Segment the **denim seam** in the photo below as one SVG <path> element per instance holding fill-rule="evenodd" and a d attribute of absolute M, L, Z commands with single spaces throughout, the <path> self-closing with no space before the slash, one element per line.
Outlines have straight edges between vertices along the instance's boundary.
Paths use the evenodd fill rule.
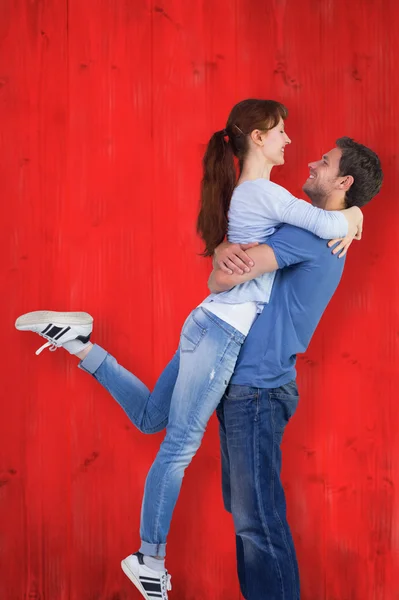
<path fill-rule="evenodd" d="M 273 430 L 273 439 L 272 462 L 272 497 L 273 511 L 276 519 L 280 524 L 280 528 L 282 532 L 282 535 L 287 552 L 287 553 L 290 558 L 290 565 L 293 577 L 293 581 L 295 594 L 295 598 L 298 597 L 298 592 L 296 584 L 295 570 L 292 558 L 291 550 L 289 546 L 284 527 L 275 505 L 275 478 L 276 474 L 275 469 L 275 425 L 275 409 L 274 405 L 272 401 L 273 395 L 269 393 L 268 398 L 271 410 Z"/>
<path fill-rule="evenodd" d="M 196 342 L 193 340 L 186 334 L 182 332 L 181 335 L 181 337 L 183 337 L 187 340 L 192 344 L 194 345 L 194 348 L 190 350 L 183 350 L 181 347 L 182 352 L 194 352 L 197 348 L 203 339 L 206 332 L 207 331 L 201 330 L 200 337 L 198 341 Z"/>
<path fill-rule="evenodd" d="M 257 393 L 249 395 L 237 397 L 225 395 L 227 401 L 235 403 L 237 403 L 244 400 L 257 400 L 258 396 L 258 394 Z M 257 417 L 258 415 L 258 410 L 256 415 Z"/>
<path fill-rule="evenodd" d="M 181 334 L 183 338 L 184 337 L 194 345 L 194 349 L 185 351 L 183 352 L 194 352 L 197 348 L 201 342 L 204 336 L 207 332 L 208 330 L 201 325 L 195 318 L 193 314 L 191 314 L 191 317 L 194 322 L 200 330 L 201 334 L 201 336 L 197 343 L 192 340 L 187 334 L 183 333 L 184 328 L 184 326 Z"/>
<path fill-rule="evenodd" d="M 262 524 L 266 533 L 269 547 L 271 554 L 275 560 L 276 564 L 282 593 L 282 600 L 285 598 L 282 574 L 277 556 L 274 549 L 269 530 L 266 517 L 264 511 L 262 499 L 262 494 L 260 488 L 258 475 L 260 466 L 259 437 L 259 431 L 258 433 L 259 426 L 256 422 L 255 428 L 256 448 L 254 448 L 254 452 L 256 459 L 256 475 L 255 479 L 256 485 L 256 492 L 258 500 Z M 272 459 L 273 459 L 272 466 L 272 488 L 274 484 L 274 444 L 273 442 Z M 273 511 L 274 509 L 274 493 L 272 494 L 273 502 Z"/>
<path fill-rule="evenodd" d="M 109 355 L 104 349 L 96 345 L 93 346 L 94 352 L 90 358 L 87 355 L 84 359 L 80 360 L 78 365 L 82 370 L 91 375 L 95 377 L 95 374 L 102 365 L 106 360 Z M 94 371 L 90 370 L 85 366 L 84 362 L 91 364 L 93 360 L 97 363 Z M 98 356 L 96 360 L 91 357 L 98 353 L 103 356 L 102 357 L 100 362 L 98 362 Z"/>
<path fill-rule="evenodd" d="M 141 426 L 137 428 L 143 433 L 149 435 L 153 434 L 158 433 L 163 430 L 166 426 L 168 422 L 168 419 L 165 419 L 165 420 L 161 422 L 161 424 L 156 427 L 150 427 L 152 428 L 147 427 L 145 428 Z"/>
<path fill-rule="evenodd" d="M 170 464 L 164 475 L 163 480 L 162 486 L 160 490 L 160 498 L 156 513 L 156 517 L 153 530 L 154 536 L 159 534 L 159 530 L 160 514 L 162 511 L 162 507 L 164 503 L 165 493 L 165 482 L 168 475 L 170 471 L 171 466 Z M 203 397 L 207 394 L 212 386 L 214 380 L 212 380 L 198 401 L 196 409 L 191 418 L 187 427 L 186 433 L 180 444 L 179 452 L 175 457 L 180 457 L 183 448 L 186 442 L 188 434 L 191 428 L 192 423 L 197 416 L 199 410 L 201 406 L 201 401 Z M 225 348 L 220 360 L 218 364 L 215 368 L 219 368 L 222 363 L 231 344 L 232 339 L 231 341 L 230 337 L 227 341 L 228 342 Z M 238 359 L 238 353 L 237 356 Z"/>
<path fill-rule="evenodd" d="M 208 332 L 207 331 L 207 328 L 203 327 L 200 322 L 196 319 L 194 314 L 192 312 L 191 317 L 192 319 L 195 323 L 202 331 L 204 333 Z"/>
<path fill-rule="evenodd" d="M 152 555 L 156 556 L 160 556 L 161 555 L 160 551 L 162 547 L 162 550 L 165 557 L 166 551 L 166 543 L 156 543 L 146 542 L 145 540 L 141 539 L 141 547 L 145 544 L 147 545 L 145 546 L 150 546 L 151 548 L 150 552 L 152 552 L 151 557 Z"/>

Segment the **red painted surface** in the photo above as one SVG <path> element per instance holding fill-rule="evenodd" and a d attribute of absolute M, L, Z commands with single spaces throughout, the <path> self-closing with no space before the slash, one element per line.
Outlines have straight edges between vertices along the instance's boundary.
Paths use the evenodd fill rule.
<path fill-rule="evenodd" d="M 119 568 L 120 559 L 137 548 L 140 503 L 145 476 L 162 438 L 137 433 L 113 400 L 62 351 L 33 355 L 41 340 L 31 334 L 17 334 L 12 325 L 18 313 L 42 308 L 87 310 L 95 316 L 95 339 L 151 386 L 176 346 L 184 317 L 205 294 L 209 263 L 198 256 L 201 246 L 195 232 L 202 153 L 211 132 L 222 127 L 232 104 L 245 97 L 270 97 L 284 101 L 292 111 L 286 129 L 293 140 L 285 165 L 274 178 L 298 195 L 310 161 L 332 147 L 338 135 L 350 135 L 373 147 L 382 157 L 386 177 L 383 192 L 365 211 L 365 239 L 351 248 L 344 278 L 305 356 L 299 359 L 300 406 L 284 440 L 284 473 L 290 516 L 299 556 L 304 600 L 399 600 L 398 465 L 399 314 L 397 164 L 399 85 L 397 74 L 399 11 L 395 0 L 334 0 L 162 0 L 156 4 L 149 0 L 3 0 L 0 5 L 1 217 L 0 251 L 2 258 L 0 464 L 0 600 L 125 600 L 139 597 Z M 216 419 L 212 419 L 202 447 L 186 475 L 168 545 L 175 600 L 238 599 L 232 524 L 222 508 Z"/>

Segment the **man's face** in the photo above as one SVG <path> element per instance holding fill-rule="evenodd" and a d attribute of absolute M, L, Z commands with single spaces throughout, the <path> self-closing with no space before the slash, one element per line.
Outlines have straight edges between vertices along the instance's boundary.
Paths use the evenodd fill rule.
<path fill-rule="evenodd" d="M 303 190 L 316 206 L 321 203 L 335 190 L 338 189 L 343 178 L 338 176 L 340 159 L 343 151 L 336 147 L 327 153 L 319 160 L 308 164 L 310 172 L 309 177 L 303 185 Z"/>

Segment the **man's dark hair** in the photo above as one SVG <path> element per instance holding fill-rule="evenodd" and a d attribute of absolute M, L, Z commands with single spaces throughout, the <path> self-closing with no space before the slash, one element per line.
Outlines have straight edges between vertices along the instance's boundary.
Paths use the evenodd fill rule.
<path fill-rule="evenodd" d="M 350 175 L 354 178 L 354 182 L 350 188 L 346 193 L 345 203 L 347 208 L 354 206 L 361 207 L 370 201 L 380 191 L 383 178 L 383 174 L 379 157 L 372 150 L 348 137 L 341 137 L 336 142 L 337 147 L 342 151 L 339 167 L 339 177 Z"/>

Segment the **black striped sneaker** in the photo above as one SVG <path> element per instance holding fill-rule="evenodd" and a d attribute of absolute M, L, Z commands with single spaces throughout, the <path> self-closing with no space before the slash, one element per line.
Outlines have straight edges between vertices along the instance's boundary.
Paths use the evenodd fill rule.
<path fill-rule="evenodd" d="M 48 341 L 35 352 L 38 356 L 47 346 L 51 351 L 55 350 L 59 347 L 63 347 L 72 354 L 77 354 L 87 347 L 90 342 L 90 337 L 93 326 L 93 318 L 88 313 L 80 312 L 65 312 L 43 311 L 38 311 L 25 314 L 19 317 L 16 321 L 15 326 L 18 330 L 35 332 Z"/>
<path fill-rule="evenodd" d="M 166 593 L 172 589 L 171 582 L 171 577 L 166 570 L 162 571 L 156 571 L 147 567 L 144 563 L 144 558 L 142 553 L 138 552 L 122 560 L 121 565 L 122 569 L 130 580 L 140 592 L 142 596 L 148 600 L 160 599 L 161 600 L 167 600 L 169 595 Z"/>

